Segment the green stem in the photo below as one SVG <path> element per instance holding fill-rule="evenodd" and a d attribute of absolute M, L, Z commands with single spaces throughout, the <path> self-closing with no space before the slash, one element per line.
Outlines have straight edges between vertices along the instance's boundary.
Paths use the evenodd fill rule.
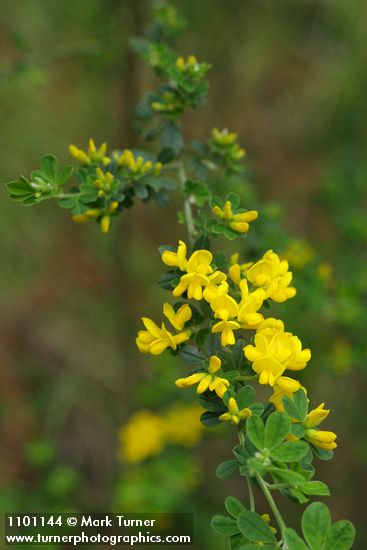
<path fill-rule="evenodd" d="M 257 476 L 257 480 L 267 500 L 281 531 L 283 538 L 285 533 L 286 525 L 278 508 L 271 494 L 265 481 L 259 476 Z"/>
<path fill-rule="evenodd" d="M 251 511 L 255 511 L 255 503 L 254 494 L 250 478 L 246 477 L 247 484 L 249 496 L 250 506 Z M 245 436 L 243 431 L 239 427 L 238 431 L 238 435 L 241 446 L 245 444 Z"/>
<path fill-rule="evenodd" d="M 190 198 L 184 198 L 184 211 L 187 228 L 190 242 L 192 244 L 195 238 L 196 234 L 192 210 L 190 202 Z M 184 163 L 182 159 L 178 163 L 179 172 L 179 176 L 181 189 L 182 193 L 184 190 L 184 186 L 187 180 Z"/>
<path fill-rule="evenodd" d="M 64 193 L 56 195 L 52 195 L 48 198 L 60 199 L 69 198 L 73 198 L 79 196 L 81 196 L 86 193 L 80 192 L 76 193 Z"/>
<path fill-rule="evenodd" d="M 251 482 L 250 477 L 246 477 L 247 485 L 249 494 L 250 504 L 250 509 L 253 513 L 255 510 L 255 503 L 254 494 Z"/>

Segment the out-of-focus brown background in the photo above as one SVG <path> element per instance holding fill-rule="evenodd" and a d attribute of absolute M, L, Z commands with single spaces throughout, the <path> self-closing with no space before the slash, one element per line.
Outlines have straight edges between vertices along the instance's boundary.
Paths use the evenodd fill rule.
<path fill-rule="evenodd" d="M 98 511 L 129 509 L 192 510 L 200 520 L 198 549 L 224 548 L 224 542 L 211 534 L 208 524 L 211 515 L 222 511 L 224 496 L 230 492 L 240 497 L 244 491 L 236 482 L 220 482 L 213 477 L 217 462 L 227 457 L 231 442 L 223 430 L 219 436 L 205 434 L 198 448 L 168 448 L 158 457 L 131 466 L 119 458 L 118 431 L 139 408 L 163 412 L 173 405 L 178 393 L 172 384 L 179 369 L 167 359 L 140 357 L 133 342 L 141 314 L 158 317 L 164 294 L 155 287 L 161 268 L 156 247 L 183 237 L 184 227 L 177 225 L 175 203 L 164 213 L 151 203 L 128 211 L 107 237 L 100 234 L 97 226 L 72 224 L 67 213 L 50 202 L 29 209 L 11 202 L 4 186 L 0 191 L 1 434 L 1 505 L 4 510 L 89 509 L 91 501 Z M 182 52 L 211 62 L 209 104 L 184 118 L 186 138 L 207 139 L 213 126 L 236 130 L 247 151 L 247 181 L 287 233 L 294 236 L 296 250 L 312 247 L 311 259 L 293 266 L 300 295 L 278 311 L 315 355 L 306 380 L 315 405 L 324 400 L 332 410 L 327 426 L 339 433 L 339 446 L 332 463 L 320 463 L 318 478 L 331 484 L 330 506 L 335 520 L 346 516 L 359 527 L 355 549 L 366 548 L 364 497 L 367 450 L 365 434 L 366 346 L 364 330 L 367 288 L 366 267 L 366 118 L 367 66 L 365 62 L 366 3 L 361 0 L 280 0 L 274 3 L 263 0 L 183 0 L 175 3 L 189 23 L 181 43 Z M 52 151 L 63 161 L 68 161 L 67 144 L 85 145 L 90 136 L 113 147 L 138 146 L 139 140 L 132 130 L 132 108 L 143 92 L 154 84 L 150 73 L 128 47 L 128 37 L 141 33 L 152 11 L 146 0 L 17 0 L 1 0 L 0 32 L 0 181 L 6 182 L 37 167 L 41 156 Z M 298 518 L 297 506 L 286 505 L 286 517 Z"/>

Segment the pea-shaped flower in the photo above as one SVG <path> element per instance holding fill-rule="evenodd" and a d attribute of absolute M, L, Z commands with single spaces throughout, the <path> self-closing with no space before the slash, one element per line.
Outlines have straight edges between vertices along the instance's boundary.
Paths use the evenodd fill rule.
<path fill-rule="evenodd" d="M 187 377 L 176 380 L 176 386 L 180 388 L 186 388 L 191 386 L 197 384 L 197 393 L 202 394 L 207 390 L 214 391 L 221 399 L 231 383 L 227 379 L 219 377 L 215 374 L 221 369 L 221 359 L 215 355 L 210 357 L 209 366 L 207 370 L 208 371 L 195 373 Z"/>

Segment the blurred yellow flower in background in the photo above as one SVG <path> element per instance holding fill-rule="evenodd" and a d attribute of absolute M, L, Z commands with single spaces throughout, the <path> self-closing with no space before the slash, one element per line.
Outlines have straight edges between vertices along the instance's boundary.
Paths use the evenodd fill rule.
<path fill-rule="evenodd" d="M 202 407 L 196 404 L 177 404 L 162 413 L 158 413 L 147 410 L 141 410 L 132 415 L 128 422 L 122 426 L 118 433 L 120 445 L 119 454 L 120 459 L 130 463 L 138 463 L 148 458 L 162 453 L 168 444 L 178 445 L 186 447 L 194 447 L 200 440 L 204 431 L 204 427 L 200 422 L 200 415 L 203 411 Z"/>

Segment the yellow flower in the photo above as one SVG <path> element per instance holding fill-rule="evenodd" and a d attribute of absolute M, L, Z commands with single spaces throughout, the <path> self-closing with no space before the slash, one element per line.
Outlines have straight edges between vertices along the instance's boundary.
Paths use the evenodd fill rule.
<path fill-rule="evenodd" d="M 143 156 L 139 155 L 140 156 L 135 157 L 133 152 L 129 149 L 125 149 L 122 153 L 114 152 L 113 157 L 115 161 L 119 166 L 127 168 L 131 173 L 131 175 L 141 178 L 149 172 L 153 173 L 154 175 L 158 175 L 161 171 L 162 167 L 162 163 L 158 162 L 154 163 L 150 160 L 144 160 Z"/>
<path fill-rule="evenodd" d="M 249 292 L 247 280 L 244 279 L 240 282 L 240 286 L 242 298 L 239 305 L 238 320 L 242 328 L 249 329 L 253 329 L 257 327 L 262 323 L 264 319 L 262 314 L 258 312 L 262 305 L 265 298 L 265 292 L 261 289 L 257 289 L 253 292 Z"/>
<path fill-rule="evenodd" d="M 326 450 L 334 450 L 337 446 L 336 440 L 337 436 L 334 432 L 317 430 L 313 429 L 306 429 L 306 438 L 309 442 L 315 446 L 319 447 Z"/>
<path fill-rule="evenodd" d="M 237 263 L 236 263 L 229 268 L 228 273 L 230 278 L 235 284 L 239 284 L 239 283 L 241 279 L 241 266 Z"/>
<path fill-rule="evenodd" d="M 318 266 L 316 272 L 319 277 L 326 285 L 327 286 L 332 286 L 333 282 L 333 265 L 328 262 L 321 262 Z"/>
<path fill-rule="evenodd" d="M 306 418 L 305 425 L 306 429 L 306 433 L 305 438 L 313 445 L 327 450 L 331 450 L 337 447 L 336 440 L 337 436 L 334 432 L 317 430 L 313 428 L 318 426 L 324 419 L 326 419 L 330 412 L 329 410 L 324 409 L 324 402 L 315 409 L 309 412 Z"/>
<path fill-rule="evenodd" d="M 310 245 L 304 240 L 294 240 L 289 243 L 287 248 L 281 256 L 288 261 L 295 269 L 301 270 L 313 259 L 314 255 L 314 251 Z"/>
<path fill-rule="evenodd" d="M 223 280 L 219 286 L 214 285 L 210 285 L 205 288 L 203 294 L 204 298 L 208 301 L 214 313 L 214 317 L 221 320 L 212 327 L 212 333 L 221 333 L 221 342 L 223 346 L 226 346 L 235 343 L 235 339 L 233 331 L 239 329 L 240 327 L 239 323 L 233 319 L 237 317 L 238 311 L 238 304 L 232 297 L 228 295 L 228 283 Z"/>
<path fill-rule="evenodd" d="M 88 152 L 85 152 L 74 145 L 69 145 L 69 153 L 78 160 L 84 164 L 90 165 L 91 164 L 97 164 L 101 163 L 105 165 L 110 163 L 110 158 L 106 156 L 107 144 L 103 143 L 97 150 L 97 148 L 93 139 L 89 139 Z"/>
<path fill-rule="evenodd" d="M 198 384 L 197 389 L 197 394 L 202 394 L 207 390 L 214 391 L 221 398 L 230 385 L 229 381 L 223 378 L 216 376 L 215 373 L 219 371 L 221 367 L 221 360 L 216 356 L 211 356 L 207 372 L 201 372 L 195 373 L 187 377 L 176 380 L 177 387 L 182 388 L 186 388 L 196 384 Z"/>
<path fill-rule="evenodd" d="M 180 445 L 187 447 L 192 447 L 196 446 L 202 436 L 204 428 L 199 419 L 200 415 L 203 411 L 203 408 L 196 404 L 188 405 L 177 404 L 163 415 L 164 423 L 164 432 L 167 442 Z"/>
<path fill-rule="evenodd" d="M 234 230 L 241 233 L 246 233 L 249 229 L 249 223 L 256 220 L 258 217 L 258 211 L 250 211 L 237 213 L 233 213 L 232 206 L 231 202 L 227 200 L 224 205 L 223 209 L 216 205 L 212 209 L 213 214 L 220 219 L 228 223 L 229 227 Z"/>
<path fill-rule="evenodd" d="M 186 271 L 187 259 L 186 260 L 187 249 L 186 245 L 183 241 L 179 241 L 177 252 L 175 252 L 168 250 L 164 250 L 161 257 L 163 263 L 170 267 L 178 267 L 182 271 Z"/>
<path fill-rule="evenodd" d="M 245 346 L 244 351 L 245 357 L 253 363 L 252 367 L 254 371 L 260 375 L 259 380 L 260 384 L 268 384 L 273 386 L 277 380 L 283 373 L 285 369 L 294 370 L 300 370 L 304 368 L 311 357 L 311 353 L 309 349 L 302 349 L 302 343 L 297 337 L 288 332 L 283 332 L 282 329 L 285 325 L 277 323 L 276 319 L 271 319 L 259 326 L 254 341 L 254 345 L 249 345 Z"/>
<path fill-rule="evenodd" d="M 270 518 L 269 514 L 268 514 L 264 513 L 266 514 L 261 514 L 261 517 L 265 523 L 270 524 Z M 271 530 L 274 534 L 277 533 L 277 529 L 269 525 L 269 526 Z"/>
<path fill-rule="evenodd" d="M 252 411 L 248 408 L 246 408 L 239 410 L 236 400 L 231 396 L 228 403 L 228 412 L 223 414 L 218 418 L 223 422 L 230 422 L 235 425 L 238 425 L 241 421 L 245 420 L 252 415 Z"/>
<path fill-rule="evenodd" d="M 330 412 L 330 410 L 328 410 L 324 409 L 325 403 L 321 403 L 316 409 L 314 409 L 308 413 L 305 424 L 307 428 L 312 428 L 318 426 L 322 421 L 326 419 Z"/>
<path fill-rule="evenodd" d="M 106 194 L 104 193 L 111 191 L 113 180 L 114 182 L 114 177 L 112 173 L 108 172 L 104 173 L 101 169 L 97 167 L 96 170 L 97 179 L 94 181 L 94 185 L 99 189 L 98 197 L 102 197 Z"/>
<path fill-rule="evenodd" d="M 165 303 L 163 307 L 163 314 L 167 317 L 171 324 L 176 330 L 181 331 L 186 323 L 191 319 L 192 315 L 192 311 L 189 305 L 187 304 L 182 305 L 176 313 L 171 304 Z"/>
<path fill-rule="evenodd" d="M 226 282 L 222 282 L 215 290 L 213 287 L 207 287 L 204 291 L 204 298 L 209 302 L 211 307 L 214 312 L 214 317 L 219 319 L 226 320 L 232 318 L 237 317 L 239 309 L 237 303 L 228 293 L 228 285 Z"/>
<path fill-rule="evenodd" d="M 187 262 L 186 267 L 187 273 L 181 277 L 180 281 L 173 291 L 173 297 L 179 297 L 186 291 L 189 299 L 201 300 L 203 297 L 203 288 L 212 284 L 217 284 L 226 279 L 226 275 L 219 271 L 213 272 L 211 265 L 213 257 L 210 251 L 206 250 L 197 250 L 192 254 Z"/>
<path fill-rule="evenodd" d="M 293 394 L 298 391 L 302 387 L 300 382 L 285 376 L 282 376 L 277 379 L 275 384 L 273 393 L 269 399 L 269 402 L 273 403 L 277 411 L 284 412 L 284 408 L 282 400 L 285 396 L 292 398 Z"/>
<path fill-rule="evenodd" d="M 215 324 L 212 328 L 212 334 L 219 333 L 221 334 L 221 345 L 224 347 L 228 345 L 234 345 L 235 341 L 234 330 L 241 328 L 237 321 L 226 320 L 222 320 Z"/>
<path fill-rule="evenodd" d="M 186 331 L 180 332 L 178 334 L 174 335 L 166 329 L 165 325 L 163 322 L 160 329 L 150 318 L 143 317 L 142 320 L 146 330 L 139 331 L 136 340 L 137 347 L 141 353 L 149 353 L 153 355 L 158 355 L 164 352 L 168 348 L 176 350 L 178 345 L 188 340 L 190 336 L 190 332 Z"/>
<path fill-rule="evenodd" d="M 179 57 L 176 61 L 176 66 L 179 70 L 183 72 L 189 68 L 195 67 L 198 63 L 196 58 L 194 55 L 190 55 L 187 59 L 186 62 L 183 56 Z"/>
<path fill-rule="evenodd" d="M 237 133 L 233 132 L 229 132 L 228 129 L 224 128 L 224 129 L 220 131 L 219 129 L 215 128 L 212 131 L 212 137 L 215 143 L 219 145 L 231 145 L 236 142 L 238 135 Z"/>
<path fill-rule="evenodd" d="M 79 223 L 84 223 L 89 221 L 94 220 L 99 218 L 99 221 L 102 233 L 108 233 L 110 226 L 110 215 L 114 213 L 117 209 L 119 205 L 118 201 L 114 201 L 106 208 L 96 208 L 90 209 L 85 212 L 84 213 L 72 216 L 72 221 Z"/>
<path fill-rule="evenodd" d="M 128 423 L 122 427 L 119 433 L 119 437 L 121 444 L 120 454 L 123 459 L 131 463 L 136 463 L 141 461 L 150 456 L 154 456 L 162 452 L 164 445 L 164 421 L 156 414 L 145 410 L 141 410 L 133 415 Z"/>
<path fill-rule="evenodd" d="M 254 286 L 263 288 L 266 294 L 266 298 L 270 298 L 276 302 L 280 303 L 285 301 L 290 298 L 294 297 L 296 293 L 296 289 L 289 286 L 292 280 L 292 273 L 288 270 L 289 266 L 286 260 L 281 261 L 278 255 L 269 249 L 264 255 L 262 259 L 249 267 L 246 273 L 247 278 Z"/>

